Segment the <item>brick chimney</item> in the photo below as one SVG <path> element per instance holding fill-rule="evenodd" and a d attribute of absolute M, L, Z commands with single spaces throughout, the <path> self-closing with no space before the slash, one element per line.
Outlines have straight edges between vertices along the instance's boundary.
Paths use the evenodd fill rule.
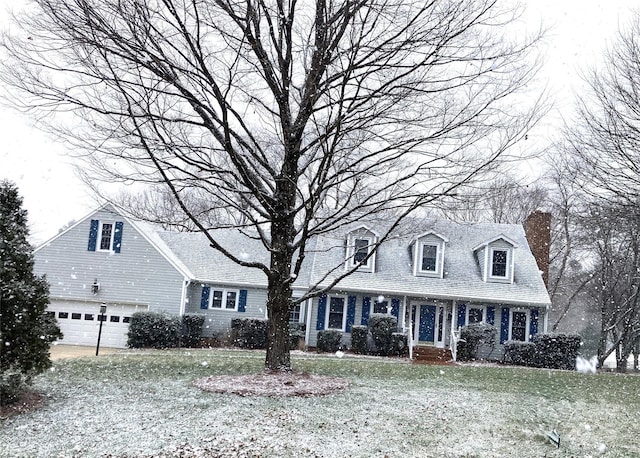
<path fill-rule="evenodd" d="M 525 233 L 532 253 L 536 260 L 539 269 L 542 273 L 542 277 L 545 284 L 548 288 L 549 267 L 551 235 L 551 214 L 546 212 L 539 211 L 535 211 L 526 218 L 524 225 Z"/>

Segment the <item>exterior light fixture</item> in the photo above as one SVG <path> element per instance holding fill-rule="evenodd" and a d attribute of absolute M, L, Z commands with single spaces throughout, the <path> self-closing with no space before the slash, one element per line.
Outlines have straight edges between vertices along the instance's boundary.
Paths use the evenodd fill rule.
<path fill-rule="evenodd" d="M 99 283 L 96 278 L 91 286 L 91 290 L 93 294 L 93 295 L 97 295 L 100 289 L 100 283 Z"/>
<path fill-rule="evenodd" d="M 98 356 L 99 352 L 100 343 L 103 324 L 106 318 L 105 315 L 107 308 L 106 304 L 102 303 L 100 307 L 100 314 L 98 318 L 99 320 L 99 330 L 96 349 L 96 356 Z M 98 283 L 98 287 L 99 289 L 99 285 Z"/>

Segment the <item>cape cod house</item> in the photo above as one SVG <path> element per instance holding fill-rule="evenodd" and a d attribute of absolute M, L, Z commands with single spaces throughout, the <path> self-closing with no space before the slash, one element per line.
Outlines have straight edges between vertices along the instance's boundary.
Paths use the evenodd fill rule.
<path fill-rule="evenodd" d="M 387 313 L 396 316 L 400 327 L 410 334 L 414 344 L 448 348 L 456 330 L 465 324 L 484 321 L 498 326 L 501 344 L 507 340 L 529 340 L 530 336 L 546 330 L 550 302 L 542 273 L 548 266 L 548 215 L 536 212 L 530 219 L 529 235 L 543 238 L 533 246 L 543 251 L 534 257 L 522 226 L 501 224 L 462 224 L 438 220 L 410 221 L 372 253 L 368 252 L 383 232 L 374 227 L 355 225 L 339 233 L 320 236 L 311 241 L 304 266 L 294 285 L 294 295 L 300 296 L 313 284 L 322 288 L 331 284 L 339 273 L 363 262 L 356 272 L 340 281 L 326 294 L 306 301 L 291 312 L 291 320 L 306 323 L 306 346 L 316 346 L 318 332 L 327 328 L 343 332 L 343 343 L 349 347 L 351 326 L 367 323 L 371 313 Z M 266 278 L 260 270 L 240 267 L 211 248 L 204 234 L 160 231 L 122 216 L 112 206 L 105 206 L 79 221 L 35 250 L 35 272 L 46 275 L 51 286 L 49 312 L 56 316 L 64 333 L 63 342 L 95 346 L 100 319 L 103 324 L 101 345 L 125 347 L 128 323 L 132 312 L 143 310 L 166 312 L 175 314 L 202 313 L 206 315 L 204 336 L 227 332 L 233 317 L 266 318 Z M 268 254 L 260 242 L 235 230 L 215 231 L 220 242 L 240 258 L 266 262 Z M 107 305 L 104 317 L 99 314 L 101 305 Z"/>

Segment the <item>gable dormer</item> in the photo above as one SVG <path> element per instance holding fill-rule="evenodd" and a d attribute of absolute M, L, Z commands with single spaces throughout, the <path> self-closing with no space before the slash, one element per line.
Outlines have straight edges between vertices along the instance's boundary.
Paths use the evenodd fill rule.
<path fill-rule="evenodd" d="M 516 243 L 504 235 L 500 235 L 476 247 L 474 250 L 475 255 L 480 267 L 482 277 L 484 282 L 513 283 L 514 279 L 514 270 L 515 256 L 514 252 L 517 247 Z"/>
<path fill-rule="evenodd" d="M 379 235 L 365 226 L 352 230 L 347 236 L 346 245 L 346 269 L 350 269 L 361 263 L 357 271 L 370 272 L 375 272 L 375 267 L 376 253 L 373 251 Z"/>
<path fill-rule="evenodd" d="M 443 278 L 444 270 L 444 264 L 445 246 L 448 241 L 445 237 L 434 232 L 430 231 L 421 235 L 414 241 L 412 250 L 413 260 L 413 272 L 415 276 L 419 276 Z"/>

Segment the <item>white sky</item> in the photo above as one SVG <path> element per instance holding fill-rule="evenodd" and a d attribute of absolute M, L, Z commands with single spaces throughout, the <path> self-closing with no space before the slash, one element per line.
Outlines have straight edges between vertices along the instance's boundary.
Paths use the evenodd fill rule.
<path fill-rule="evenodd" d="M 35 244 L 41 243 L 56 234 L 59 228 L 71 220 L 81 218 L 96 206 L 96 202 L 75 176 L 70 158 L 65 155 L 63 145 L 57 144 L 36 128 L 34 120 L 5 108 L 0 108 L 0 179 L 9 179 L 17 184 L 29 214 L 32 238 Z M 546 39 L 546 61 L 540 80 L 549 85 L 556 108 L 549 121 L 531 135 L 529 141 L 544 143 L 552 134 L 560 114 L 566 114 L 571 110 L 574 88 L 580 88 L 579 70 L 596 64 L 601 60 L 603 47 L 614 39 L 619 25 L 627 23 L 632 7 L 638 7 L 637 0 L 522 0 L 527 6 L 526 16 L 531 24 L 543 24 L 552 28 Z M 0 0 L 0 24 L 6 23 L 6 6 L 21 6 L 25 0 Z"/>

